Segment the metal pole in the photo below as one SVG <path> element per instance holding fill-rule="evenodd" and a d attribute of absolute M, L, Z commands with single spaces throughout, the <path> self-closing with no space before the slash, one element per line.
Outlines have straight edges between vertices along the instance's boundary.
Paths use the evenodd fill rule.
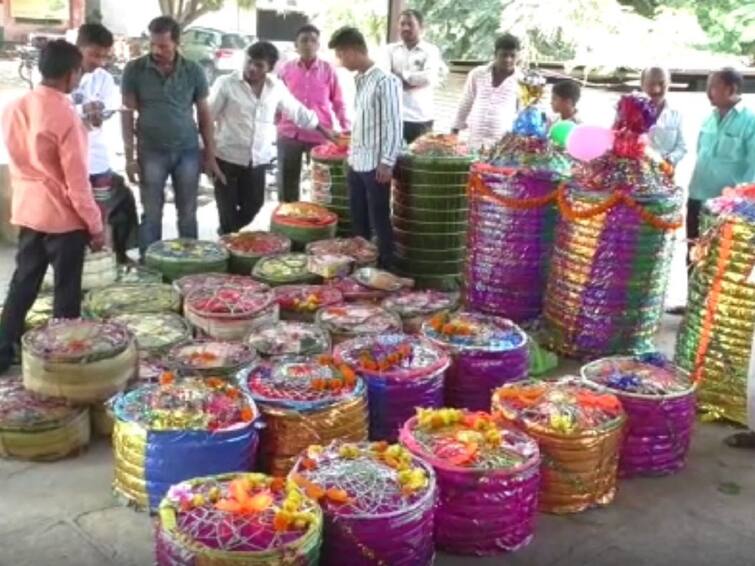
<path fill-rule="evenodd" d="M 388 0 L 388 17 L 387 36 L 388 42 L 396 42 L 399 38 L 399 21 L 401 12 L 406 8 L 406 0 Z"/>

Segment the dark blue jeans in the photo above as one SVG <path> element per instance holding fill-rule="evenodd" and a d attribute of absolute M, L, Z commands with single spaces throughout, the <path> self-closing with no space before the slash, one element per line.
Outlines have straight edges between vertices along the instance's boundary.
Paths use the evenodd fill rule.
<path fill-rule="evenodd" d="M 367 172 L 357 172 L 349 169 L 347 179 L 349 190 L 349 200 L 352 226 L 354 235 L 370 240 L 373 232 L 377 235 L 379 255 L 379 266 L 384 269 L 390 270 L 394 269 L 394 241 L 390 215 L 390 206 L 391 190 L 390 183 L 384 184 L 378 183 L 375 170 Z"/>
<path fill-rule="evenodd" d="M 151 243 L 162 239 L 162 218 L 165 199 L 165 186 L 168 178 L 171 178 L 175 195 L 175 203 L 178 219 L 177 225 L 179 237 L 186 238 L 197 238 L 198 232 L 196 213 L 199 178 L 201 171 L 201 155 L 199 149 L 178 151 L 139 150 L 139 163 L 141 171 L 140 195 L 143 210 L 139 233 L 140 250 L 142 254 Z"/>

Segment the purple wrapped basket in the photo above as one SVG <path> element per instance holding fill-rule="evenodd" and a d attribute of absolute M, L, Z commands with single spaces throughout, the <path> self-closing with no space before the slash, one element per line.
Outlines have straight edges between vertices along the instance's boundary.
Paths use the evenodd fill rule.
<path fill-rule="evenodd" d="M 527 335 L 515 324 L 507 319 L 466 311 L 460 311 L 455 313 L 437 315 L 423 324 L 421 334 L 447 351 L 452 357 L 452 363 L 446 374 L 445 385 L 445 398 L 447 406 L 478 411 L 489 411 L 492 391 L 504 384 L 527 379 L 529 368 L 529 347 Z"/>
<path fill-rule="evenodd" d="M 650 476 L 660 476 L 676 473 L 685 466 L 694 426 L 696 410 L 696 386 L 685 371 L 658 355 L 648 354 L 637 356 L 624 356 L 608 357 L 589 363 L 582 368 L 582 377 L 594 385 L 608 390 L 619 398 L 628 416 L 625 436 L 620 450 L 619 477 Z"/>
<path fill-rule="evenodd" d="M 435 475 L 431 467 L 401 446 L 380 442 L 355 444 L 333 443 L 326 447 L 312 446 L 298 462 L 289 476 L 307 492 L 325 494 L 320 500 L 324 515 L 324 537 L 320 566 L 373 566 L 378 563 L 393 566 L 429 566 L 434 562 L 435 554 L 433 538 L 434 514 L 437 492 Z"/>
<path fill-rule="evenodd" d="M 413 453 L 432 465 L 437 476 L 439 496 L 435 519 L 435 540 L 439 549 L 455 554 L 482 556 L 517 550 L 532 541 L 538 502 L 540 453 L 536 442 L 525 434 L 497 425 L 487 413 L 470 413 L 452 409 L 441 409 L 434 411 L 418 410 L 418 416 L 408 421 L 401 432 L 401 442 Z"/>
<path fill-rule="evenodd" d="M 370 440 L 397 441 L 401 426 L 414 415 L 416 407 L 435 408 L 443 406 L 443 382 L 445 373 L 450 365 L 450 358 L 441 348 L 422 338 L 400 334 L 387 334 L 374 336 L 366 336 L 347 341 L 336 347 L 334 355 L 337 364 L 347 364 L 366 382 L 368 391 L 370 422 Z"/>

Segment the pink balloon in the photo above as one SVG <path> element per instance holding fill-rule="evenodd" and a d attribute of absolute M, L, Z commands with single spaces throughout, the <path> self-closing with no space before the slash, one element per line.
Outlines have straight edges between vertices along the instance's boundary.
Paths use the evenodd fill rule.
<path fill-rule="evenodd" d="M 614 140 L 614 132 L 610 129 L 596 126 L 580 125 L 573 129 L 567 140 L 566 148 L 568 153 L 573 157 L 582 161 L 589 161 L 598 158 L 608 151 L 612 147 Z"/>

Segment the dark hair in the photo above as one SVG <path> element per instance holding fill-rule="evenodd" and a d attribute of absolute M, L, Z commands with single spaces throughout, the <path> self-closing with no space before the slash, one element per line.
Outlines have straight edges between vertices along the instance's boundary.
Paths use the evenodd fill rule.
<path fill-rule="evenodd" d="M 410 17 L 414 17 L 417 21 L 421 28 L 424 23 L 424 19 L 423 14 L 419 11 L 415 9 L 405 9 L 400 14 L 401 17 L 405 16 Z"/>
<path fill-rule="evenodd" d="M 495 42 L 495 46 L 494 50 L 497 54 L 498 51 L 520 51 L 521 47 L 521 43 L 517 37 L 509 33 L 505 33 L 497 38 Z"/>
<path fill-rule="evenodd" d="M 331 37 L 328 46 L 331 49 L 346 48 L 352 48 L 365 53 L 367 52 L 367 47 L 365 39 L 362 33 L 357 28 L 346 26 L 335 31 Z"/>
<path fill-rule="evenodd" d="M 714 75 L 719 77 L 727 86 L 734 88 L 736 93 L 741 93 L 744 82 L 744 76 L 738 71 L 731 67 L 726 67 L 714 72 Z"/>
<path fill-rule="evenodd" d="M 298 29 L 296 33 L 295 39 L 299 40 L 298 39 L 301 35 L 309 33 L 315 34 L 318 38 L 320 35 L 320 31 L 317 27 L 312 24 L 305 24 Z"/>
<path fill-rule="evenodd" d="M 570 100 L 576 105 L 581 97 L 581 87 L 576 81 L 568 79 L 557 82 L 553 86 L 551 93 L 563 99 Z"/>
<path fill-rule="evenodd" d="M 171 39 L 177 44 L 180 40 L 180 27 L 177 21 L 168 16 L 161 16 L 153 19 L 150 23 L 148 27 L 150 34 L 159 34 L 170 33 Z"/>
<path fill-rule="evenodd" d="M 63 78 L 68 74 L 81 67 L 82 59 L 82 55 L 79 49 L 74 45 L 62 39 L 48 42 L 41 52 L 39 59 L 39 69 L 41 74 L 44 79 L 50 79 L 54 80 Z"/>
<path fill-rule="evenodd" d="M 114 43 L 113 35 L 104 25 L 97 23 L 86 23 L 79 28 L 76 44 L 80 47 L 84 47 L 92 45 L 105 48 L 111 48 Z"/>
<path fill-rule="evenodd" d="M 271 43 L 267 41 L 258 41 L 250 46 L 247 50 L 247 54 L 249 58 L 258 60 L 262 59 L 268 62 L 270 69 L 272 69 L 276 64 L 279 58 L 279 53 L 277 48 Z"/>

